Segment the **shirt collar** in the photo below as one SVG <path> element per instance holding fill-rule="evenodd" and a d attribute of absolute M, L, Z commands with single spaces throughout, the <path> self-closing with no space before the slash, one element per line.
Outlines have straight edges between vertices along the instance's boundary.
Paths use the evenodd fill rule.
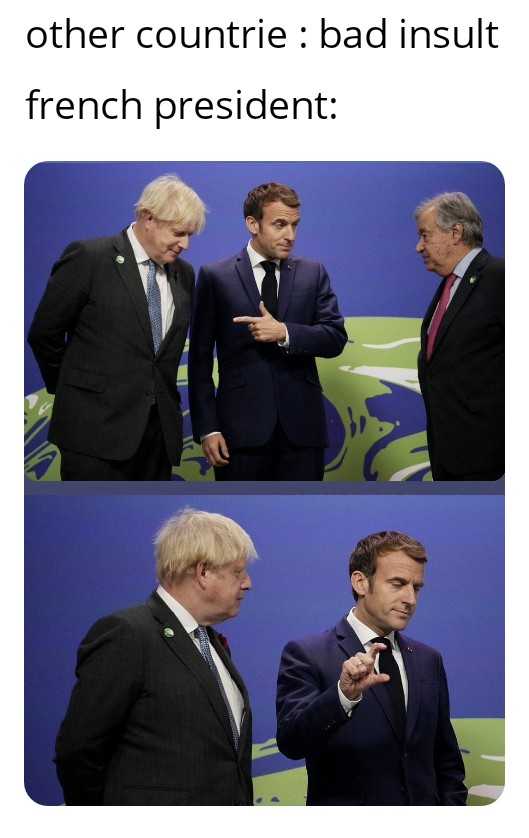
<path fill-rule="evenodd" d="M 465 254 L 465 255 L 457 264 L 452 271 L 457 277 L 462 278 L 466 272 L 469 266 L 473 260 L 482 249 L 481 247 L 475 247 Z"/>
<path fill-rule="evenodd" d="M 156 592 L 177 618 L 182 625 L 185 631 L 189 634 L 193 633 L 199 625 L 195 618 L 170 594 L 168 593 L 166 589 L 159 585 Z"/>
<path fill-rule="evenodd" d="M 361 643 L 364 647 L 370 643 L 375 637 L 379 636 L 376 632 L 367 626 L 356 617 L 354 608 L 352 608 L 347 616 L 347 621 L 358 637 Z M 391 631 L 385 638 L 389 641 L 393 649 L 398 649 L 397 643 L 395 637 L 395 632 Z"/>
<path fill-rule="evenodd" d="M 275 263 L 278 268 L 280 265 L 280 260 L 278 259 L 268 260 L 256 251 L 252 246 L 251 239 L 247 246 L 247 251 L 250 261 L 252 269 L 259 265 L 264 261 L 271 261 Z"/>
<path fill-rule="evenodd" d="M 137 263 L 142 264 L 150 260 L 150 258 L 139 241 L 133 229 L 134 225 L 135 224 L 131 223 L 127 230 L 127 234 Z"/>

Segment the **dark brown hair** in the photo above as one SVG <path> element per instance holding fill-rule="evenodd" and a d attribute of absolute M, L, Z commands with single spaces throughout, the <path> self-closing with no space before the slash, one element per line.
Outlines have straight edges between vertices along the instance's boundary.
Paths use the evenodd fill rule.
<path fill-rule="evenodd" d="M 245 220 L 249 215 L 258 221 L 262 219 L 264 206 L 271 203 L 278 201 L 293 209 L 300 207 L 300 201 L 298 195 L 291 187 L 273 182 L 258 186 L 249 192 L 244 203 L 243 210 Z"/>
<path fill-rule="evenodd" d="M 360 571 L 369 579 L 376 573 L 377 559 L 381 556 L 394 551 L 402 551 L 411 558 L 420 563 L 426 563 L 427 559 L 425 548 L 420 542 L 405 534 L 397 531 L 383 531 L 367 536 L 359 541 L 350 557 L 349 564 L 349 577 L 355 571 Z M 354 599 L 359 599 L 353 588 Z"/>

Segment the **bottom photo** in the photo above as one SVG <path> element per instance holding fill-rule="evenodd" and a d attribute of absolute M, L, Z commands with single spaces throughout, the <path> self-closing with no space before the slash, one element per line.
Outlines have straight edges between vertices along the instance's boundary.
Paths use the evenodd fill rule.
<path fill-rule="evenodd" d="M 25 619 L 25 787 L 30 799 L 43 805 L 225 805 L 294 806 L 317 805 L 487 805 L 499 798 L 504 786 L 504 498 L 500 495 L 426 495 L 64 496 L 26 496 Z"/>

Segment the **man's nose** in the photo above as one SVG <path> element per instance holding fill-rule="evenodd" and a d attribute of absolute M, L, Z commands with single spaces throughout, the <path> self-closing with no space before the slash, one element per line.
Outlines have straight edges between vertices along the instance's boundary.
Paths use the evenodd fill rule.
<path fill-rule="evenodd" d="M 252 584 L 251 577 L 247 573 L 241 584 L 241 588 L 244 590 L 249 590 L 252 588 Z"/>
<path fill-rule="evenodd" d="M 286 236 L 288 240 L 293 241 L 295 240 L 297 231 L 295 227 L 289 226 L 285 228 L 286 232 Z"/>
<path fill-rule="evenodd" d="M 415 589 L 410 585 L 403 589 L 403 602 L 407 605 L 411 606 L 415 606 L 417 599 L 417 595 Z"/>
<path fill-rule="evenodd" d="M 189 247 L 189 234 L 185 234 L 184 236 L 179 237 L 178 241 L 180 246 L 183 250 L 187 250 Z"/>
<path fill-rule="evenodd" d="M 420 238 L 416 246 L 416 251 L 417 253 L 421 253 L 424 249 L 424 244 Z"/>

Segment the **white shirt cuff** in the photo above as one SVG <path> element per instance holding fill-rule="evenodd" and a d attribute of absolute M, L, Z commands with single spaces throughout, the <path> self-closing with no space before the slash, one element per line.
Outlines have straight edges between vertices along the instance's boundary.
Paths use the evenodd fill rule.
<path fill-rule="evenodd" d="M 352 711 L 354 707 L 358 705 L 362 699 L 362 695 L 360 695 L 358 699 L 352 700 L 348 699 L 341 690 L 339 681 L 337 685 L 338 691 L 338 696 L 342 707 L 345 713 L 350 716 Z"/>

